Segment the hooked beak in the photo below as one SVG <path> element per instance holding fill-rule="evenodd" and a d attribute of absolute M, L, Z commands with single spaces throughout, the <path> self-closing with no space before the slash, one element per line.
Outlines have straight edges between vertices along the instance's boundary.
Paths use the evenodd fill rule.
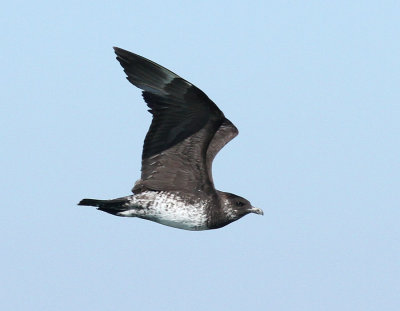
<path fill-rule="evenodd" d="M 260 215 L 264 215 L 264 213 L 262 209 L 254 207 L 253 207 L 249 209 L 249 212 L 254 213 Z"/>

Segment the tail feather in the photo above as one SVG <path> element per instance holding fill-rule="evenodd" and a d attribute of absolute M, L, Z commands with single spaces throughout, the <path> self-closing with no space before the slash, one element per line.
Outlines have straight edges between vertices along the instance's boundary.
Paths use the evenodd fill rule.
<path fill-rule="evenodd" d="M 84 199 L 79 202 L 78 205 L 88 206 L 92 206 L 97 207 L 97 209 L 111 214 L 116 215 L 121 212 L 128 210 L 127 204 L 128 202 L 127 198 L 122 198 L 107 200 L 85 199 Z"/>

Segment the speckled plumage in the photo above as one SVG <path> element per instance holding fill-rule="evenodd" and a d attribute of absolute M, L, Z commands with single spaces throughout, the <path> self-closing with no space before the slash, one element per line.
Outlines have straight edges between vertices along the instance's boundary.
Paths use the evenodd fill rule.
<path fill-rule="evenodd" d="M 143 90 L 143 97 L 149 108 L 153 118 L 143 146 L 141 177 L 132 189 L 133 195 L 110 200 L 82 199 L 78 205 L 96 206 L 99 210 L 118 216 L 135 217 L 153 221 L 164 225 L 187 230 L 203 230 L 220 228 L 250 213 L 263 214 L 262 210 L 254 207 L 245 198 L 229 193 L 215 190 L 212 174 L 212 162 L 219 151 L 231 140 L 238 135 L 238 130 L 224 115 L 220 109 L 198 88 L 169 70 L 147 59 L 120 48 L 114 48 L 117 57 L 130 83 Z"/>
<path fill-rule="evenodd" d="M 178 193 L 161 191 L 160 192 L 150 191 L 145 191 L 139 194 L 127 197 L 126 210 L 117 214 L 118 216 L 137 217 L 149 220 L 172 227 L 188 230 L 203 230 L 207 229 L 207 212 L 209 208 L 210 202 L 206 200 L 194 199 L 189 202 L 188 203 L 187 198 L 182 198 Z"/>

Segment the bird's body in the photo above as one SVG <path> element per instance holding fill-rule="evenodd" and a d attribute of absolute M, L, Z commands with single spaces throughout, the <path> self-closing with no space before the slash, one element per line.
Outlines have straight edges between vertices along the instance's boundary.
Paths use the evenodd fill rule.
<path fill-rule="evenodd" d="M 207 229 L 207 211 L 210 204 L 210 200 L 202 200 L 197 197 L 193 197 L 190 201 L 187 196 L 184 199 L 179 193 L 162 191 L 158 192 L 152 191 L 146 191 L 132 197 L 130 204 L 140 206 L 141 208 L 129 210 L 121 213 L 122 216 L 132 216 L 154 221 L 169 226 L 189 230 L 203 230 Z"/>
<path fill-rule="evenodd" d="M 215 189 L 212 176 L 212 161 L 221 148 L 238 134 L 237 128 L 227 119 L 219 108 L 198 88 L 167 69 L 147 59 L 119 48 L 114 48 L 117 55 L 117 59 L 123 67 L 129 81 L 143 90 L 143 98 L 147 103 L 153 116 L 153 120 L 144 142 L 142 158 L 142 174 L 132 190 L 133 195 L 111 200 L 83 199 L 78 205 L 96 206 L 100 210 L 119 216 L 142 218 L 180 229 L 193 230 L 203 230 L 220 228 L 251 212 L 261 214 L 262 210 L 251 206 L 250 202 L 241 197 Z"/>
<path fill-rule="evenodd" d="M 136 195 L 132 195 L 122 198 L 116 199 L 119 208 L 115 208 L 107 209 L 107 205 L 104 207 L 99 206 L 99 209 L 118 216 L 131 217 L 136 217 L 153 221 L 169 226 L 189 230 L 203 230 L 207 229 L 207 212 L 211 204 L 211 200 L 204 199 L 194 196 L 189 197 L 188 195 L 183 196 L 179 192 L 157 191 L 144 191 Z M 105 204 L 113 200 L 105 200 Z"/>

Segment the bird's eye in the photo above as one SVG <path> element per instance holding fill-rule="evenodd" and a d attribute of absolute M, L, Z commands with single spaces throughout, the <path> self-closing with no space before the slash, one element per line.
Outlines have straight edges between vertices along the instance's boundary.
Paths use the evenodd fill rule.
<path fill-rule="evenodd" d="M 240 207 L 244 206 L 244 203 L 240 201 L 237 201 L 236 204 L 236 206 Z"/>

